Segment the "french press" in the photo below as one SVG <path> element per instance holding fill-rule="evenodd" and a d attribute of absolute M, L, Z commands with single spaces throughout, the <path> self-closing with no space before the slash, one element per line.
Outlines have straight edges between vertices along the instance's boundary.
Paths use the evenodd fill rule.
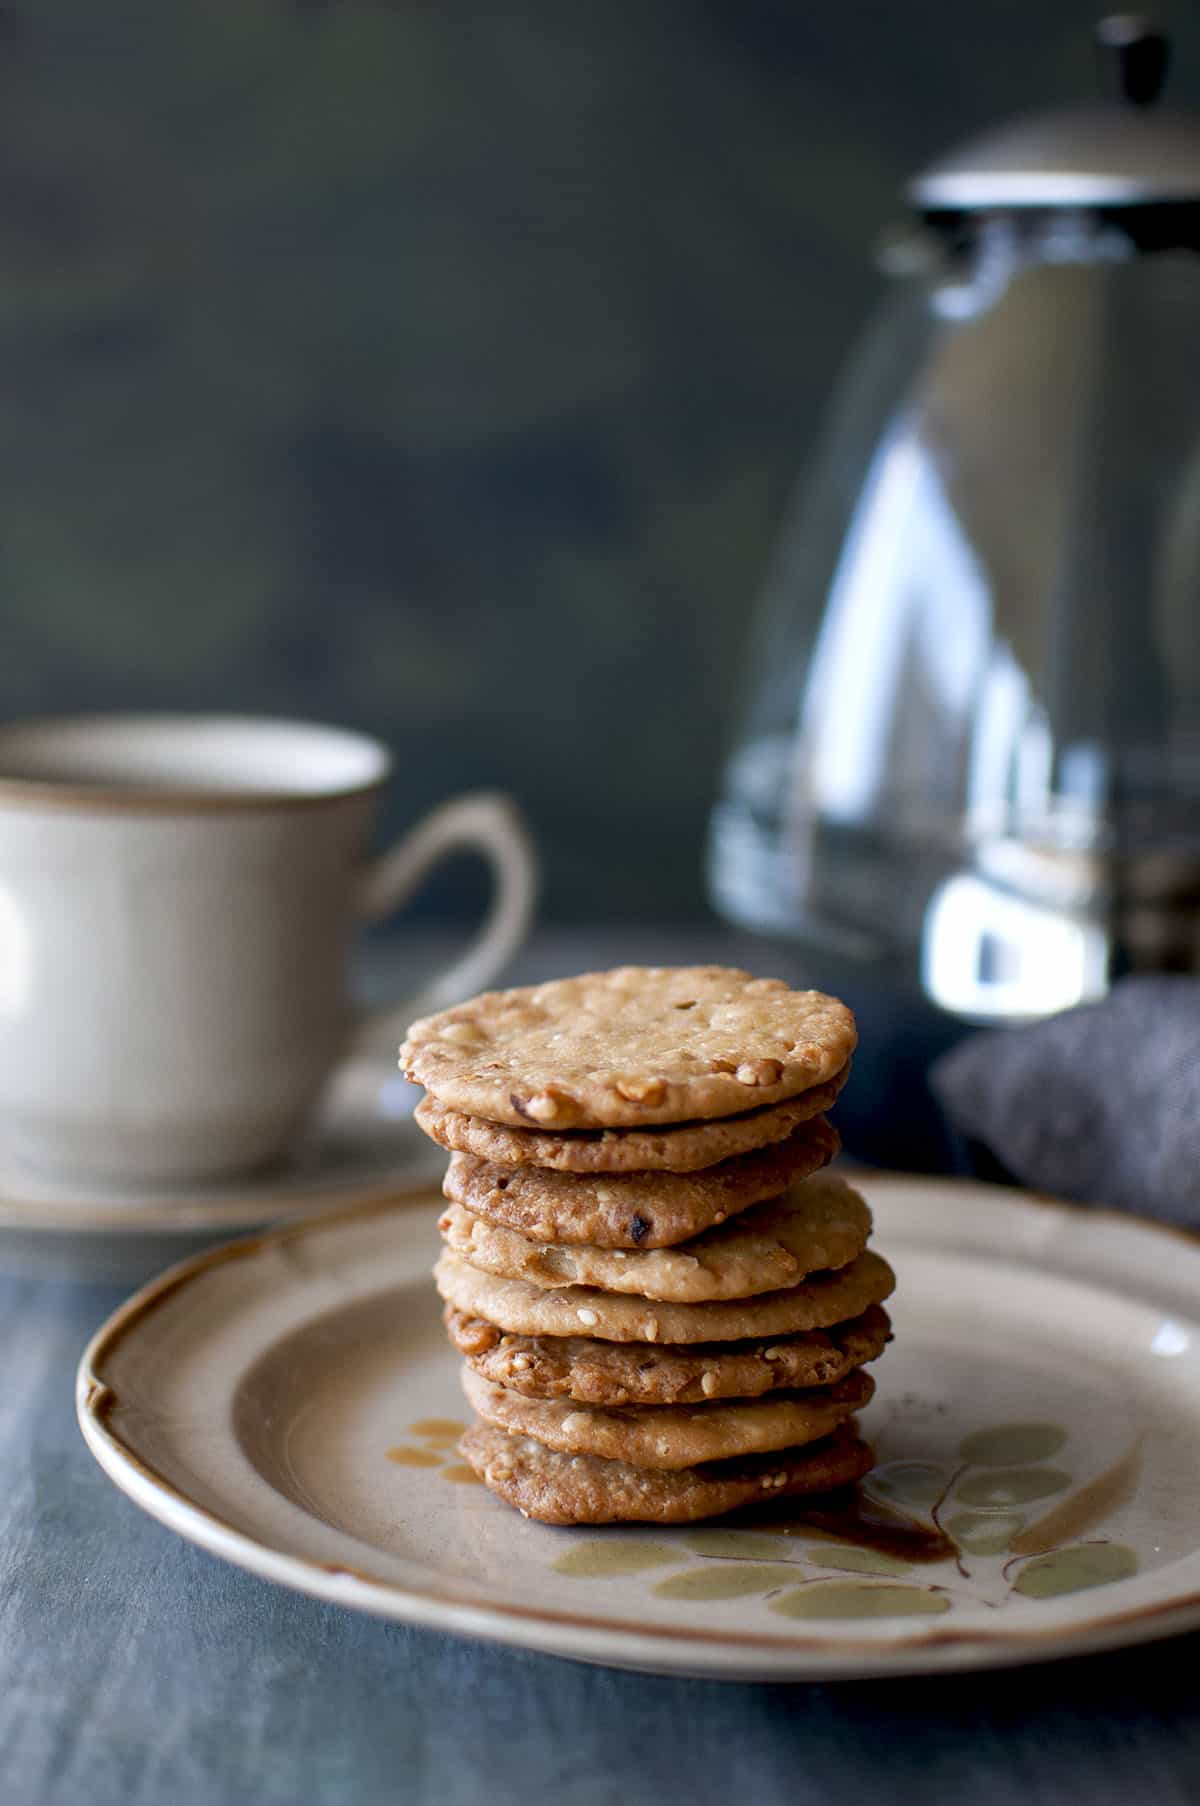
<path fill-rule="evenodd" d="M 758 616 L 744 709 L 710 828 L 709 886 L 730 920 L 870 971 L 907 975 L 932 1007 L 963 1020 L 1027 1020 L 1099 995 L 1121 971 L 1200 968 L 1200 118 L 1161 103 L 1168 45 L 1147 23 L 1122 15 L 1098 27 L 1111 99 L 1018 120 L 949 154 L 910 183 L 911 227 L 886 252 L 895 288 L 844 385 L 820 459 L 779 548 Z"/>

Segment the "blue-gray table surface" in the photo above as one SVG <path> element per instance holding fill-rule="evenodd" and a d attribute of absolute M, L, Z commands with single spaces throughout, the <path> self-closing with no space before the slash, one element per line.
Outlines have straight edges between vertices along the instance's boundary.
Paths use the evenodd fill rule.
<path fill-rule="evenodd" d="M 3 1806 L 206 1806 L 305 1802 L 557 1802 L 562 1806 L 739 1800 L 758 1806 L 841 1806 L 841 1802 L 1054 1806 L 1200 1801 L 1200 1718 L 1195 1705 L 1199 1636 L 1100 1657 L 990 1674 L 823 1685 L 748 1685 L 655 1678 L 603 1670 L 385 1624 L 294 1595 L 233 1569 L 183 1543 L 120 1496 L 88 1455 L 74 1423 L 73 1371 L 88 1335 L 121 1299 L 114 1288 L 0 1277 L 0 1337 L 7 1381 L 0 1399 L 0 1794 Z M 567 946 L 542 942 L 522 964 L 532 974 L 616 957 L 690 957 L 698 945 L 650 935 Z"/>

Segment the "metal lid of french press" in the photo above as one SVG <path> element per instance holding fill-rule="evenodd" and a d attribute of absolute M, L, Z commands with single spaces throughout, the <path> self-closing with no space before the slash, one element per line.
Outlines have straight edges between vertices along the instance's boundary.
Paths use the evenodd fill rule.
<path fill-rule="evenodd" d="M 1156 104 L 1166 73 L 1169 49 L 1165 36 L 1141 16 L 1122 14 L 1101 20 L 1096 32 L 1105 77 L 1114 97 L 1104 102 L 1027 116 L 991 132 L 946 155 L 917 176 L 908 187 L 908 198 L 923 213 L 1044 208 L 1104 208 L 1200 200 L 1200 115 Z"/>

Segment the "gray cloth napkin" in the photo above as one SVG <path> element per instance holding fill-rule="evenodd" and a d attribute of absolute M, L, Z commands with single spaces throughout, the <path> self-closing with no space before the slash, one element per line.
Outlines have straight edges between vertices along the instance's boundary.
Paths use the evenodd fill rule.
<path fill-rule="evenodd" d="M 971 1036 L 934 1064 L 930 1082 L 952 1122 L 963 1134 L 983 1144 L 1021 1183 L 1075 1200 L 1110 1205 L 1181 1222 L 1200 1222 L 1200 980 L 1181 977 L 1141 977 L 1122 980 L 1102 1002 L 1068 1011 L 1028 1027 L 986 1031 Z"/>

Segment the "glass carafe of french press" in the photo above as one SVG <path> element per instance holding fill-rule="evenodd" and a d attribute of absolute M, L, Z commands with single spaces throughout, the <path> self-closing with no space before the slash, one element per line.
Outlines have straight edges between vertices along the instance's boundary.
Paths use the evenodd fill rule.
<path fill-rule="evenodd" d="M 1100 994 L 1122 970 L 1200 968 L 1200 119 L 1160 103 L 1167 48 L 1157 33 L 1124 16 L 1099 27 L 1114 98 L 1017 122 L 947 157 L 912 182 L 913 231 L 890 251 L 899 282 L 843 391 L 822 456 L 780 547 L 758 618 L 744 712 L 712 820 L 710 889 L 727 918 L 867 971 L 905 974 L 933 1008 L 965 1020 L 1025 1020 Z"/>

